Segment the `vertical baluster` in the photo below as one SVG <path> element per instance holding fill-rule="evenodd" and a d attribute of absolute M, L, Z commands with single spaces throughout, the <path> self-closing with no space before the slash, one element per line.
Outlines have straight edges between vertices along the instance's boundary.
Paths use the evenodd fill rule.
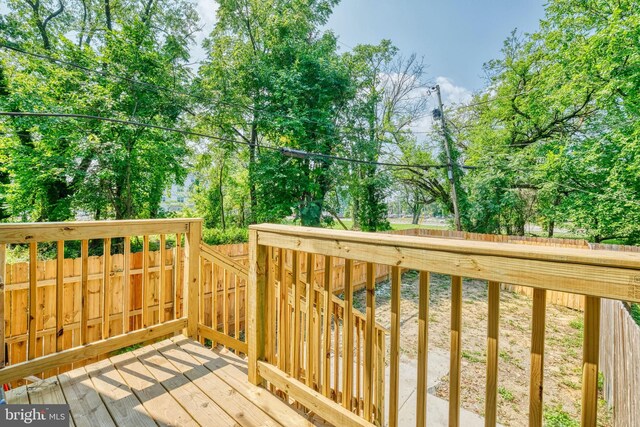
<path fill-rule="evenodd" d="M 88 319 L 89 309 L 88 298 L 89 294 L 88 287 L 88 240 L 82 240 L 81 245 L 81 261 L 82 265 L 81 278 L 82 300 L 81 327 L 81 337 L 83 345 L 88 343 Z"/>
<path fill-rule="evenodd" d="M 378 355 L 377 359 L 376 388 L 377 395 L 376 400 L 376 425 L 380 426 L 384 426 L 384 416 L 385 412 L 384 407 L 385 398 L 384 394 L 385 390 L 385 369 L 386 363 L 385 359 L 386 355 L 386 343 L 385 334 L 383 330 L 378 331 L 378 338 L 377 349 Z"/>
<path fill-rule="evenodd" d="M 460 376 L 461 354 L 462 302 L 462 278 L 458 276 L 451 276 L 451 327 L 450 338 L 451 342 L 450 357 L 450 373 L 449 377 L 450 381 L 449 400 L 449 425 L 454 427 L 459 425 L 460 405 Z"/>
<path fill-rule="evenodd" d="M 149 302 L 150 304 L 148 293 L 149 295 L 149 236 L 144 234 L 143 239 L 143 255 L 142 259 L 143 264 L 142 281 L 142 326 L 146 328 L 149 324 Z"/>
<path fill-rule="evenodd" d="M 334 359 L 333 368 L 333 373 L 334 379 L 333 383 L 334 387 L 334 400 L 339 403 L 339 361 L 341 348 L 340 347 L 340 325 L 341 323 L 339 311 L 340 309 L 339 305 L 332 302 L 334 314 L 334 348 L 333 355 Z"/>
<path fill-rule="evenodd" d="M 199 291 L 198 296 L 198 323 L 203 325 L 204 321 L 204 316 L 205 314 L 204 305 L 206 282 L 205 272 L 206 270 L 206 261 L 203 256 L 199 256 L 198 264 L 199 272 L 199 285 L 198 287 Z M 204 345 L 205 337 L 199 336 L 200 343 Z"/>
<path fill-rule="evenodd" d="M 362 374 L 361 376 L 362 360 L 362 331 L 364 327 L 364 321 L 359 317 L 354 317 L 355 328 L 356 334 L 356 341 L 355 345 L 356 351 L 356 357 L 355 370 L 356 374 L 355 385 L 355 402 L 356 414 L 360 415 L 361 401 L 361 382 Z"/>
<path fill-rule="evenodd" d="M 294 296 L 294 325 L 293 348 L 294 346 L 293 355 L 293 371 L 292 376 L 296 379 L 300 379 L 300 345 L 302 337 L 301 332 L 301 309 L 300 304 L 302 289 L 301 289 L 298 251 L 292 251 L 292 272 Z"/>
<path fill-rule="evenodd" d="M 373 384 L 372 379 L 374 374 L 373 369 L 374 350 L 377 338 L 374 336 L 375 328 L 375 264 L 371 263 L 367 263 L 366 270 L 366 321 L 365 344 L 364 377 L 364 418 L 368 421 L 372 421 L 372 402 Z"/>
<path fill-rule="evenodd" d="M 583 345 L 583 369 L 582 384 L 581 415 L 581 426 L 595 427 L 597 423 L 597 396 L 598 374 L 599 352 L 600 322 L 600 312 L 601 306 L 599 297 L 585 296 L 584 324 Z"/>
<path fill-rule="evenodd" d="M 174 268 L 173 291 L 173 319 L 177 319 L 179 316 L 179 311 L 178 290 L 182 289 L 181 284 L 182 275 L 181 270 L 181 266 L 182 252 L 181 248 L 182 234 L 177 232 L 176 237 L 176 243 L 174 255 Z"/>
<path fill-rule="evenodd" d="M 163 233 L 160 236 L 160 270 L 159 281 L 158 296 L 159 304 L 158 319 L 161 324 L 166 321 L 166 276 L 166 263 L 167 259 L 166 246 L 166 237 Z"/>
<path fill-rule="evenodd" d="M 240 304 L 238 278 L 236 274 L 233 274 L 234 294 L 234 338 L 239 341 L 240 325 Z M 270 322 L 271 318 L 272 306 L 271 299 L 267 298 L 265 302 L 267 304 L 266 308 L 267 322 L 265 326 L 266 336 L 265 350 L 267 359 L 270 363 L 272 362 L 271 351 L 271 342 L 272 334 L 271 336 L 272 327 Z M 271 273 L 270 266 L 268 266 L 267 275 L 268 282 L 267 291 L 267 296 L 271 295 L 270 288 L 271 290 L 272 279 L 273 275 Z M 236 354 L 240 353 L 238 349 L 234 349 Z"/>
<path fill-rule="evenodd" d="M 104 249 L 103 258 L 103 281 L 102 285 L 103 301 L 103 314 L 102 337 L 104 340 L 110 336 L 110 319 L 111 297 L 111 238 L 105 238 L 103 244 Z"/>
<path fill-rule="evenodd" d="M 312 334 L 313 304 L 314 291 L 313 286 L 313 264 L 315 264 L 315 255 L 308 252 L 306 262 L 307 262 L 306 275 L 306 299 L 305 303 L 306 307 L 306 321 L 305 325 L 306 329 L 305 334 L 306 347 L 305 374 L 305 382 L 308 387 L 312 388 L 313 382 L 312 367 L 313 353 L 312 348 L 313 338 Z"/>
<path fill-rule="evenodd" d="M 331 356 L 331 319 L 332 315 L 331 288 L 331 281 L 333 273 L 333 265 L 331 257 L 327 255 L 324 258 L 324 270 L 323 307 L 324 311 L 323 322 L 323 331 L 324 335 L 323 348 L 323 364 L 322 371 L 323 377 L 322 384 L 323 395 L 330 398 L 331 390 L 330 384 L 331 372 L 330 366 Z"/>
<path fill-rule="evenodd" d="M 0 243 L 0 369 L 4 367 L 6 362 L 5 347 L 5 310 L 4 297 L 5 287 L 8 281 L 6 277 L 6 244 L 1 242 Z"/>
<path fill-rule="evenodd" d="M 398 398 L 399 388 L 399 365 L 400 331 L 400 313 L 401 283 L 401 269 L 397 266 L 393 266 L 391 273 L 392 284 L 391 295 L 391 325 L 390 329 L 391 337 L 390 360 L 390 383 L 389 390 L 390 394 L 389 407 L 389 427 L 397 427 L 398 423 L 398 418 L 399 402 Z"/>
<path fill-rule="evenodd" d="M 353 388 L 353 320 L 353 312 L 352 308 L 353 300 L 353 260 L 346 258 L 345 263 L 344 307 L 343 318 L 343 394 L 342 403 L 344 407 L 350 410 L 352 409 Z"/>
<path fill-rule="evenodd" d="M 222 315 L 223 333 L 228 336 L 229 332 L 229 279 L 227 270 L 221 267 L 222 273 L 223 282 L 222 309 Z"/>
<path fill-rule="evenodd" d="M 314 388 L 316 391 L 320 391 L 321 377 L 321 372 L 320 372 L 322 360 L 324 359 L 322 355 L 322 334 L 321 330 L 322 326 L 321 317 L 321 308 L 322 300 L 321 293 L 314 287 L 314 299 L 315 303 L 314 320 L 314 338 L 313 342 L 314 350 L 314 356 L 313 369 L 315 382 Z M 314 261 L 313 273 L 314 283 L 317 277 L 315 272 L 316 270 Z"/>
<path fill-rule="evenodd" d="M 56 352 L 62 351 L 63 345 L 64 323 L 63 303 L 64 299 L 64 241 L 57 241 L 56 274 Z"/>
<path fill-rule="evenodd" d="M 218 331 L 218 313 L 217 306 L 218 282 L 216 278 L 215 272 L 217 268 L 216 264 L 213 262 L 211 262 L 211 269 L 210 280 L 212 292 L 211 299 L 211 325 L 212 329 Z M 214 340 L 212 340 L 212 348 L 217 347 L 217 342 Z M 245 316 L 245 323 L 247 318 Z M 246 342 L 246 336 L 245 339 Z"/>
<path fill-rule="evenodd" d="M 429 315 L 430 273 L 421 270 L 419 280 L 419 303 L 418 326 L 418 355 L 417 388 L 417 404 L 416 427 L 426 427 L 427 384 L 428 348 L 428 321 Z"/>
<path fill-rule="evenodd" d="M 29 303 L 28 310 L 29 315 L 28 326 L 28 360 L 35 358 L 36 354 L 36 310 L 37 274 L 37 242 L 31 242 L 29 248 L 29 279 L 28 302 Z"/>
<path fill-rule="evenodd" d="M 496 426 L 496 419 L 498 380 L 499 332 L 499 314 L 500 292 L 500 283 L 490 281 L 488 284 L 488 320 L 487 343 L 487 361 L 486 372 L 487 376 L 485 406 L 485 426 Z"/>
<path fill-rule="evenodd" d="M 280 283 L 279 284 L 280 301 L 279 314 L 278 347 L 278 354 L 279 368 L 283 371 L 288 373 L 288 354 L 287 350 L 289 341 L 288 334 L 289 327 L 288 316 L 289 311 L 288 296 L 288 287 L 286 282 L 285 259 L 285 249 L 278 249 L 278 263 Z"/>
<path fill-rule="evenodd" d="M 123 333 L 129 332 L 130 322 L 130 293 L 131 283 L 130 266 L 131 262 L 130 241 L 130 237 L 124 237 L 123 260 L 124 263 L 123 272 Z"/>
<path fill-rule="evenodd" d="M 265 354 L 265 341 L 270 339 L 270 337 L 265 337 L 266 312 L 265 308 L 268 295 L 267 288 L 268 260 L 267 247 L 258 244 L 258 233 L 254 230 L 250 230 L 249 259 L 249 293 L 247 299 L 249 306 L 248 311 L 249 319 L 247 327 L 248 333 L 247 339 L 249 352 L 249 359 L 248 374 L 249 380 L 252 384 L 257 385 L 261 384 L 262 380 L 258 373 L 258 360 L 264 360 Z"/>
<path fill-rule="evenodd" d="M 533 292 L 532 327 L 531 359 L 530 378 L 530 383 L 529 426 L 542 426 L 543 416 L 543 380 L 544 358 L 545 325 L 546 317 L 546 290 L 536 288 Z"/>

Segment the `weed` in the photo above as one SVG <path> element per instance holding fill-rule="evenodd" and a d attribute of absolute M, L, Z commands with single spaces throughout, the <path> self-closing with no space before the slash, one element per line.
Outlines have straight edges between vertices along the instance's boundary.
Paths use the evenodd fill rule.
<path fill-rule="evenodd" d="M 579 318 L 571 321 L 569 325 L 574 329 L 581 331 L 583 331 L 584 327 L 583 319 Z"/>
<path fill-rule="evenodd" d="M 498 392 L 501 397 L 507 402 L 511 402 L 515 401 L 515 397 L 513 393 L 509 390 L 504 387 L 500 386 L 499 388 L 498 386 Z"/>
<path fill-rule="evenodd" d="M 469 352 L 464 350 L 462 352 L 462 358 L 469 360 L 470 362 L 481 363 L 485 361 L 482 357 L 482 353 L 477 351 L 475 351 Z"/>
<path fill-rule="evenodd" d="M 133 351 L 137 349 L 142 348 L 143 344 L 139 343 L 126 347 L 125 347 L 115 351 L 114 354 L 117 355 L 124 354 Z"/>
<path fill-rule="evenodd" d="M 499 358 L 503 360 L 508 363 L 509 361 L 510 363 L 513 359 L 513 357 L 506 351 L 503 350 L 499 352 Z"/>
<path fill-rule="evenodd" d="M 577 427 L 580 425 L 578 421 L 572 418 L 568 413 L 564 411 L 561 404 L 554 406 L 546 406 L 544 412 L 544 416 L 545 426 L 550 427 Z"/>

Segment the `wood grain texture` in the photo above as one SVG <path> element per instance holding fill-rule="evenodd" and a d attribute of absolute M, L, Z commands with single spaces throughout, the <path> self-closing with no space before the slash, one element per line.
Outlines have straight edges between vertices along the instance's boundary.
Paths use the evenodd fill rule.
<path fill-rule="evenodd" d="M 37 282 L 37 242 L 31 242 L 29 246 L 29 277 L 28 306 L 28 348 L 27 346 L 29 360 L 36 358 L 36 327 L 37 305 L 37 288 L 36 290 Z"/>
<path fill-rule="evenodd" d="M 374 367 L 374 355 L 376 344 L 376 337 L 374 336 L 375 328 L 375 311 L 376 307 L 375 296 L 375 265 L 372 263 L 367 263 L 367 270 L 366 299 L 366 321 L 365 344 L 364 371 L 364 381 L 363 385 L 364 393 L 364 418 L 368 421 L 372 421 L 373 415 L 373 389 Z"/>
<path fill-rule="evenodd" d="M 345 273 L 344 302 L 343 326 L 342 337 L 343 341 L 342 368 L 342 403 L 344 407 L 350 411 L 352 410 L 354 362 L 354 351 L 353 332 L 354 328 L 353 319 L 353 261 L 349 259 L 345 259 Z"/>
<path fill-rule="evenodd" d="M 4 243 L 0 243 L 0 369 L 4 367 L 6 359 L 5 356 L 5 306 L 6 264 L 6 246 Z"/>
<path fill-rule="evenodd" d="M 462 350 L 461 346 L 462 338 L 462 278 L 459 276 L 451 276 L 451 308 L 450 357 L 449 388 L 449 426 L 455 427 L 459 426 L 460 420 L 460 375 Z"/>
<path fill-rule="evenodd" d="M 585 427 L 595 427 L 597 423 L 598 374 L 599 358 L 600 330 L 601 300 L 596 297 L 586 297 L 584 317 L 583 350 L 582 384 L 581 413 L 581 425 Z"/>
<path fill-rule="evenodd" d="M 400 336 L 400 315 L 401 285 L 401 269 L 395 265 L 392 270 L 391 279 L 391 323 L 390 332 L 391 336 L 390 353 L 389 406 L 389 427 L 398 427 L 399 395 L 399 366 Z"/>
<path fill-rule="evenodd" d="M 542 426 L 543 420 L 543 390 L 544 354 L 545 329 L 546 315 L 546 290 L 535 289 L 533 298 L 532 319 L 531 363 L 530 369 L 529 410 L 529 426 Z"/>
<path fill-rule="evenodd" d="M 266 320 L 265 306 L 267 294 L 266 285 L 267 287 L 267 247 L 258 244 L 257 232 L 250 230 L 250 254 L 248 295 L 247 299 L 248 305 L 247 311 L 248 317 L 248 337 L 247 335 L 249 361 L 248 372 L 249 382 L 255 385 L 259 385 L 262 381 L 258 372 L 258 361 L 263 360 L 265 356 L 265 346 L 264 325 Z"/>
<path fill-rule="evenodd" d="M 417 400 L 416 417 L 416 427 L 426 427 L 427 389 L 428 344 L 429 301 L 430 289 L 430 273 L 421 271 L 419 279 L 419 297 L 418 330 L 418 356 L 417 383 L 416 396 Z"/>
<path fill-rule="evenodd" d="M 488 282 L 488 302 L 487 355 L 485 405 L 485 426 L 496 426 L 498 380 L 499 341 L 499 326 L 500 284 L 496 282 Z"/>

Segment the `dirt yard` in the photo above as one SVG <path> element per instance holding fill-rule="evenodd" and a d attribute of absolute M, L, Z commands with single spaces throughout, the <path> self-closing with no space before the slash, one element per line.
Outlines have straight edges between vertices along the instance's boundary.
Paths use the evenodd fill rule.
<path fill-rule="evenodd" d="M 548 305 L 545 349 L 544 394 L 545 408 L 544 417 L 546 426 L 579 426 L 583 323 L 582 313 L 563 307 Z M 527 425 L 528 404 L 529 352 L 531 329 L 531 299 L 508 291 L 501 291 L 500 310 L 498 422 L 505 425 L 518 426 Z M 485 281 L 465 280 L 463 286 L 462 374 L 461 379 L 462 404 L 464 408 L 481 415 L 484 411 L 486 342 L 487 322 L 487 285 Z M 431 274 L 429 325 L 429 349 L 449 350 L 450 305 L 450 276 Z M 416 272 L 410 271 L 403 275 L 401 310 L 401 353 L 412 359 L 417 358 L 418 329 L 418 277 Z M 376 317 L 379 322 L 388 327 L 390 323 L 390 283 L 384 282 L 376 287 Z M 599 425 L 611 426 L 611 414 L 601 398 L 599 404 Z M 448 376 L 444 376 L 432 392 L 440 398 L 448 399 Z M 355 293 L 355 306 L 363 311 L 366 304 L 364 289 Z"/>

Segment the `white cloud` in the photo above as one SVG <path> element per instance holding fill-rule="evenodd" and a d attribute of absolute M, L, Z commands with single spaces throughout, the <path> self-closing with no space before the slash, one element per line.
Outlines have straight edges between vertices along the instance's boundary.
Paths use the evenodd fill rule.
<path fill-rule="evenodd" d="M 458 86 L 454 84 L 453 80 L 443 76 L 436 77 L 436 82 L 440 87 L 445 108 L 454 104 L 464 104 L 469 102 L 472 97 L 472 92 L 462 86 Z"/>
<path fill-rule="evenodd" d="M 202 60 L 206 58 L 206 53 L 202 47 L 202 43 L 206 37 L 208 37 L 214 27 L 216 20 L 216 15 L 218 8 L 218 3 L 213 0 L 197 0 L 196 7 L 198 13 L 200 17 L 200 26 L 203 28 L 195 34 L 195 42 L 191 49 L 191 61 L 193 62 Z"/>

